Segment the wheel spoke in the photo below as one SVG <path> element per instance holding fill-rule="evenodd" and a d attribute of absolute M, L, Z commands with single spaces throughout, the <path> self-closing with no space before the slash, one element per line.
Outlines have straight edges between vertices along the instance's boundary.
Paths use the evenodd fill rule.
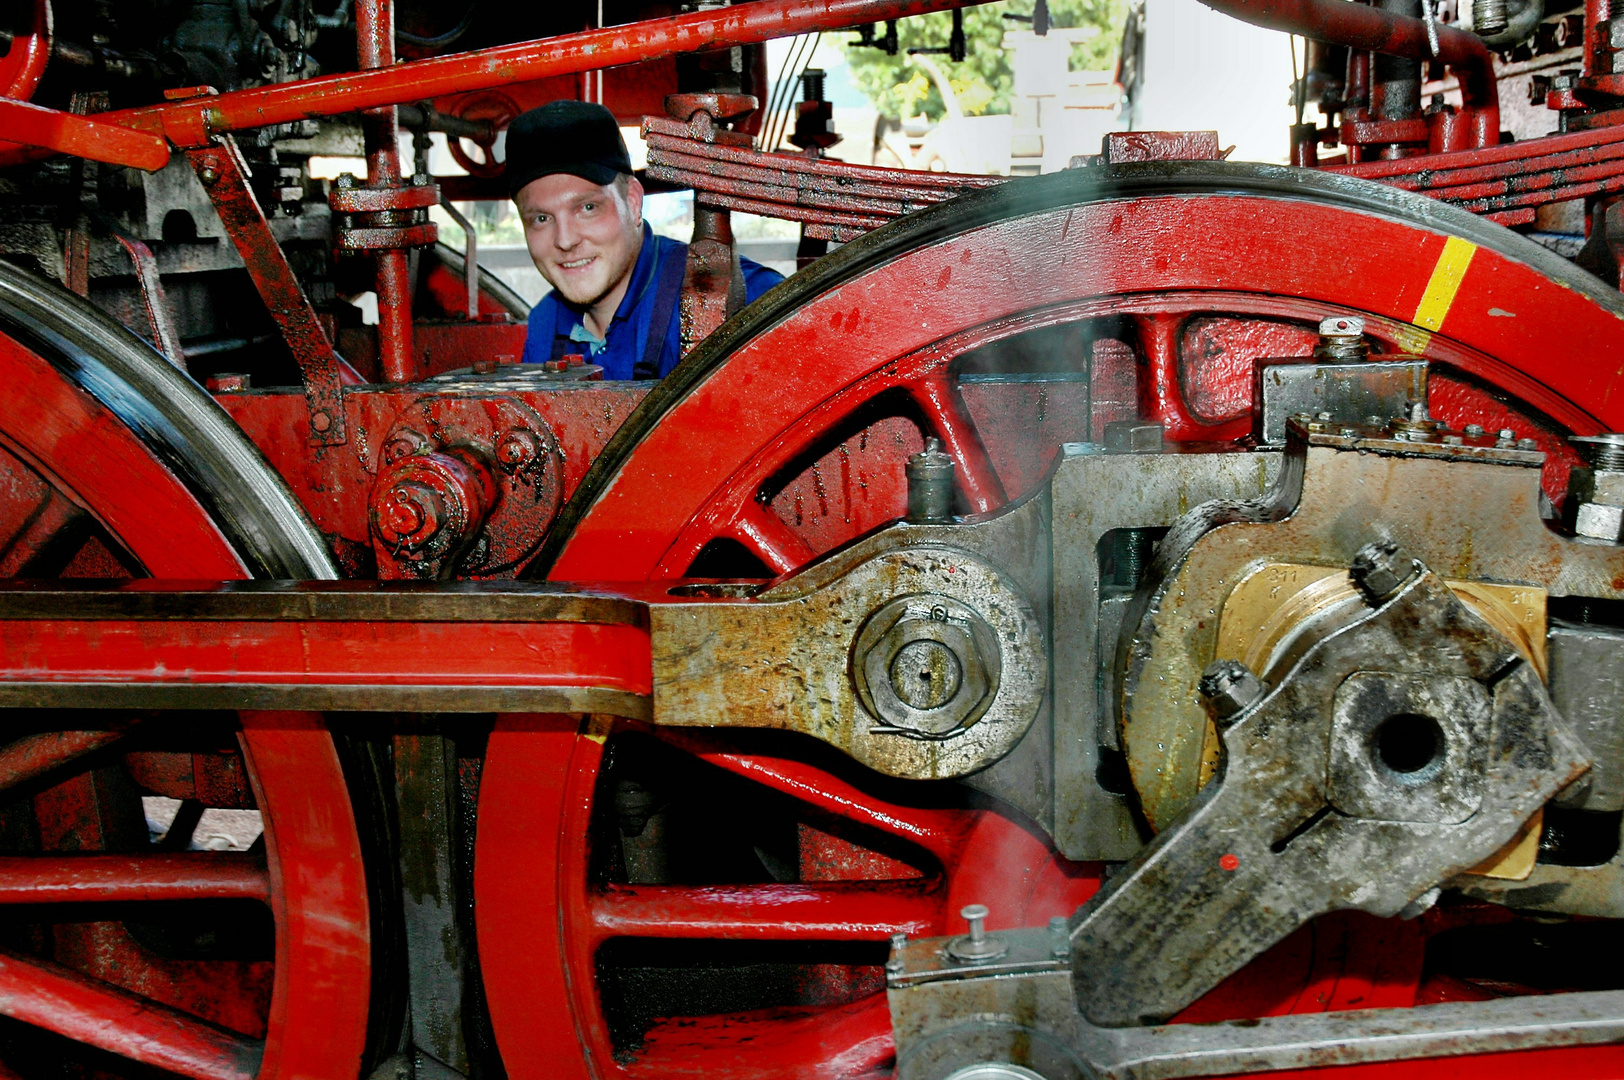
<path fill-rule="evenodd" d="M 897 932 L 915 935 L 932 933 L 941 921 L 941 893 L 936 881 L 921 879 L 917 881 L 703 886 L 612 886 L 590 896 L 591 926 L 600 939 L 614 936 L 672 938 L 778 940 L 883 940 Z"/>
<path fill-rule="evenodd" d="M 786 573 L 808 562 L 815 554 L 809 545 L 789 528 L 771 509 L 752 499 L 747 502 L 732 522 L 729 530 L 734 539 L 745 545 L 771 569 L 777 573 Z"/>
<path fill-rule="evenodd" d="M 945 864 L 950 863 L 973 825 L 975 814 L 952 809 L 915 808 L 880 801 L 832 774 L 800 761 L 757 754 L 742 754 L 729 751 L 720 740 L 706 734 L 667 728 L 657 731 L 660 738 L 695 755 L 702 760 L 790 796 L 831 815 L 865 825 L 916 843 Z"/>
<path fill-rule="evenodd" d="M 87 518 L 86 512 L 66 498 L 49 490 L 44 499 L 25 520 L 0 549 L 0 577 L 8 578 L 23 576 L 32 562 L 52 544 L 53 540 L 84 523 Z"/>
<path fill-rule="evenodd" d="M 115 731 L 58 731 L 26 736 L 0 748 L 0 791 L 22 784 L 116 741 L 122 737 L 122 733 Z"/>
<path fill-rule="evenodd" d="M 261 1043 L 216 1028 L 183 1013 L 52 964 L 0 952 L 0 1013 L 93 1047 L 196 1080 L 253 1080 L 258 1070 L 262 1048 Z"/>
<path fill-rule="evenodd" d="M 924 412 L 928 421 L 958 464 L 958 478 L 973 513 L 986 513 L 1007 502 L 1006 493 L 982 441 L 954 385 L 943 375 L 921 379 L 909 385 L 910 394 Z"/>
<path fill-rule="evenodd" d="M 186 852 L 142 855 L 83 855 L 0 857 L 0 904 L 244 899 L 268 902 L 269 882 L 265 867 L 253 856 L 228 853 Z"/>

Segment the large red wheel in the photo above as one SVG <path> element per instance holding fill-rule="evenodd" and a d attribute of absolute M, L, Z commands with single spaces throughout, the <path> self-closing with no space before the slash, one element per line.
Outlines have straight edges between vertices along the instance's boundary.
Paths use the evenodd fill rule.
<path fill-rule="evenodd" d="M 1568 459 L 1561 435 L 1624 425 L 1624 404 L 1611 392 L 1624 367 L 1624 302 L 1598 282 L 1509 231 L 1401 191 L 1293 170 L 1205 163 L 1076 170 L 975 194 L 872 233 L 774 291 L 733 320 L 655 389 L 594 464 L 532 572 L 571 581 L 777 575 L 904 512 L 903 460 L 933 434 L 957 457 L 962 509 L 988 512 L 1037 483 L 1060 442 L 1097 439 L 1112 419 L 1155 419 L 1175 443 L 1233 439 L 1248 431 L 1252 362 L 1260 356 L 1306 354 L 1319 319 L 1333 313 L 1363 314 L 1378 350 L 1422 352 L 1435 362 L 1433 413 L 1453 422 L 1510 428 L 1553 451 L 1548 483 L 1559 488 Z M 648 1020 L 637 1039 L 616 1038 L 619 956 L 662 939 L 883 942 L 888 933 L 957 933 L 956 903 L 985 901 L 1003 925 L 1039 923 L 1090 893 L 1095 871 L 1063 860 L 1019 814 L 996 804 L 944 805 L 940 789 L 873 782 L 801 741 L 654 735 L 711 768 L 692 782 L 720 786 L 728 773 L 793 799 L 807 829 L 859 822 L 833 874 L 816 864 L 820 839 L 803 831 L 799 879 L 773 883 L 715 879 L 639 887 L 607 852 L 632 850 L 601 826 L 623 790 L 608 783 L 620 736 L 563 719 L 498 724 L 482 785 L 475 891 L 482 961 L 496 1037 L 514 1078 L 562 1075 L 559 1047 L 577 1039 L 587 1058 L 570 1075 L 860 1075 L 887 1067 L 888 1028 L 883 997 L 859 976 L 837 1002 L 718 1017 L 698 996 Z M 1437 1001 L 1455 984 L 1421 981 L 1425 928 L 1372 919 L 1322 919 L 1192 1008 L 1186 1020 Z M 1510 1059 L 1477 1070 L 1516 1069 Z"/>
<path fill-rule="evenodd" d="M 0 1075 L 45 1076 L 70 1066 L 108 1076 L 148 1075 L 150 1067 L 191 1078 L 280 1080 L 359 1075 L 366 1048 L 372 963 L 368 888 L 351 800 L 337 747 L 319 715 L 255 713 L 235 717 L 119 716 L 47 712 L 9 718 L 11 741 L 0 747 L 0 901 L 8 910 L 0 959 Z M 210 579 L 335 577 L 322 543 L 280 481 L 210 398 L 146 346 L 80 299 L 0 263 L 0 526 L 0 573 L 8 577 L 145 575 Z M 258 809 L 263 834 L 245 851 L 188 850 L 194 827 L 209 808 Z M 142 797 L 181 800 L 163 840 L 149 840 Z"/>

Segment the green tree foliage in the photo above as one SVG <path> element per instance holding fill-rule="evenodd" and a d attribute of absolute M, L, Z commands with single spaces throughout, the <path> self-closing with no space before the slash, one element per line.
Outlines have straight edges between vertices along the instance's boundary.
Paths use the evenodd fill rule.
<path fill-rule="evenodd" d="M 934 120 L 945 115 L 945 107 L 934 82 L 907 54 L 909 48 L 946 47 L 950 35 L 951 14 L 942 12 L 902 20 L 898 23 L 899 55 L 889 56 L 879 49 L 858 46 L 855 35 L 842 35 L 841 44 L 857 86 L 883 115 L 902 117 L 922 113 Z M 1030 29 L 1030 23 L 1004 19 L 1005 14 L 1031 15 L 1033 0 L 1002 0 L 963 10 L 968 55 L 963 63 L 952 63 L 944 53 L 931 56 L 949 80 L 964 112 L 969 115 L 1008 113 L 1013 79 L 1010 54 L 1001 47 L 1005 29 Z M 1051 24 L 1056 27 L 1095 27 L 1099 34 L 1073 47 L 1072 70 L 1107 70 L 1114 66 L 1127 6 L 1126 0 L 1049 0 Z"/>

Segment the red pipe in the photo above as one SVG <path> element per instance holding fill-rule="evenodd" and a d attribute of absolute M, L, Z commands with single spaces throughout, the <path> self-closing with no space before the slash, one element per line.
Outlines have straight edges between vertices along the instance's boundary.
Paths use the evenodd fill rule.
<path fill-rule="evenodd" d="M 412 331 L 410 264 L 408 250 L 396 248 L 375 253 L 379 357 L 384 380 L 395 383 L 416 381 L 417 373 Z M 396 108 L 392 105 L 367 112 L 363 118 L 368 167 L 368 183 L 371 188 L 400 187 L 403 178 L 399 150 L 399 128 Z M 388 69 L 394 64 L 394 0 L 357 0 L 355 11 L 359 63 L 363 70 Z"/>
<path fill-rule="evenodd" d="M 135 855 L 0 856 L 0 904 L 228 899 L 270 900 L 269 878 L 265 867 L 252 855 L 188 852 Z"/>
<path fill-rule="evenodd" d="M 202 146 L 210 135 L 423 100 L 652 60 L 678 54 L 758 42 L 816 31 L 830 31 L 983 3 L 989 0 L 756 0 L 723 8 L 617 26 L 352 73 L 346 73 L 101 114 L 99 121 L 165 134 L 176 146 Z M 0 142 L 0 166 L 47 157 L 50 151 Z"/>
<path fill-rule="evenodd" d="M 1350 48 L 1421 60 L 1433 59 L 1424 20 L 1397 15 L 1347 0 L 1200 0 L 1207 6 L 1244 22 Z M 1499 137 L 1498 95 L 1491 51 L 1476 35 L 1443 24 L 1436 27 L 1439 49 L 1437 57 L 1456 72 L 1466 108 L 1474 111 L 1475 145 L 1496 145 Z"/>

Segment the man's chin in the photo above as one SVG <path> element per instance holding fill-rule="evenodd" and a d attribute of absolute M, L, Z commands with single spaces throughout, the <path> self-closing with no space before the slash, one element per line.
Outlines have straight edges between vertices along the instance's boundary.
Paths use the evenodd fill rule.
<path fill-rule="evenodd" d="M 601 300 L 609 290 L 595 282 L 589 286 L 582 283 L 564 280 L 550 282 L 562 298 L 572 305 L 580 307 L 589 307 Z"/>

